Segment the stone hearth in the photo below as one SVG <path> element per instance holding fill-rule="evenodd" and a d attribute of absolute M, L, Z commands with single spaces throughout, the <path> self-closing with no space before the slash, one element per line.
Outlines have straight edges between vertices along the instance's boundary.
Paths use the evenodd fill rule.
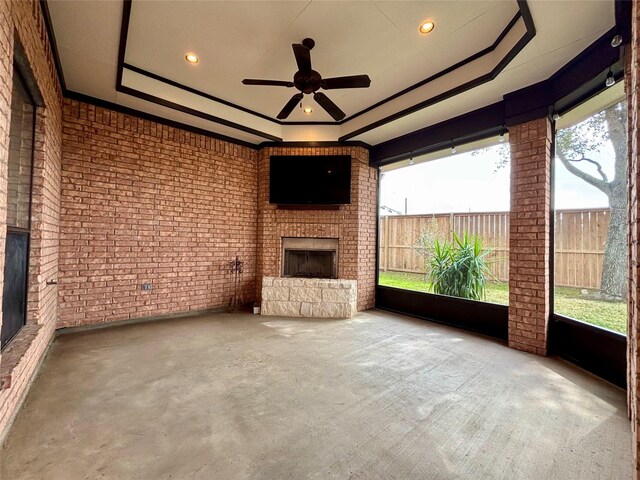
<path fill-rule="evenodd" d="M 262 298 L 261 315 L 278 316 L 340 318 L 350 318 L 357 312 L 357 280 L 334 279 L 298 278 L 286 278 L 264 277 L 262 283 Z"/>

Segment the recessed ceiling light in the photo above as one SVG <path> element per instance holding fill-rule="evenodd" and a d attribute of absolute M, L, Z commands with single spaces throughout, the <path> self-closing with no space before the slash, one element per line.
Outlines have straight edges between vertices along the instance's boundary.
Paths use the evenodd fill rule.
<path fill-rule="evenodd" d="M 187 53 L 185 56 L 186 61 L 192 64 L 197 64 L 199 61 L 199 59 L 196 54 L 192 53 Z"/>
<path fill-rule="evenodd" d="M 304 113 L 307 114 L 311 114 L 313 110 L 311 107 L 305 107 L 304 109 Z"/>
<path fill-rule="evenodd" d="M 432 21 L 424 21 L 419 27 L 419 31 L 420 33 L 425 35 L 429 33 L 434 29 L 435 25 L 436 24 Z"/>

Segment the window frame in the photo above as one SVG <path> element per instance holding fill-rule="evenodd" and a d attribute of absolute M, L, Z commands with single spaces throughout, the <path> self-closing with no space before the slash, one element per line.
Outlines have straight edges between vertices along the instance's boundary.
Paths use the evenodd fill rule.
<path fill-rule="evenodd" d="M 20 327 L 14 331 L 10 331 L 5 338 L 0 338 L 0 351 L 5 349 L 20 332 L 28 322 L 28 314 L 29 296 L 32 237 L 31 233 L 32 227 L 33 187 L 36 147 L 36 135 L 37 129 L 39 101 L 34 92 L 32 83 L 28 81 L 23 70 L 25 68 L 23 65 L 24 61 L 20 61 L 22 51 L 19 44 L 17 44 L 13 62 L 12 91 L 13 92 L 13 86 L 16 81 L 20 82 L 32 107 L 32 114 L 31 133 L 32 139 L 30 155 L 29 178 L 29 193 L 27 227 L 22 227 L 5 224 L 5 239 L 11 234 L 26 235 L 26 270 L 24 290 L 24 314 Z M 10 140 L 7 149 L 7 168 L 9 163 L 10 147 Z M 9 139 L 11 136 L 11 122 L 9 128 Z M 6 247 L 3 253 L 6 262 Z M 13 93 L 12 94 L 11 103 L 13 103 Z M 7 190 L 7 201 L 8 199 L 8 188 Z"/>

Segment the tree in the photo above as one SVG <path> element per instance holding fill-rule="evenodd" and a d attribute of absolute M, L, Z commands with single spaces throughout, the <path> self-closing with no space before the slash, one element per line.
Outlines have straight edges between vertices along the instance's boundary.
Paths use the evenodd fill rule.
<path fill-rule="evenodd" d="M 617 298 L 626 298 L 627 290 L 627 215 L 628 210 L 627 189 L 627 171 L 626 101 L 609 107 L 577 125 L 558 131 L 556 137 L 556 156 L 569 172 L 601 191 L 608 197 L 610 208 L 610 218 L 605 246 L 600 292 L 604 295 Z M 615 157 L 613 178 L 609 179 L 599 162 L 593 158 L 594 154 L 609 142 L 612 144 Z M 588 173 L 583 167 L 591 168 L 596 174 Z"/>

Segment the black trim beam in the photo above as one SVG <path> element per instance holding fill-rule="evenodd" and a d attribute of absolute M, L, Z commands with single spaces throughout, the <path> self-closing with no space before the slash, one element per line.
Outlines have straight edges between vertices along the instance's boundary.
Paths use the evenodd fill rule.
<path fill-rule="evenodd" d="M 617 80 L 622 76 L 622 55 L 624 47 L 610 50 L 606 48 L 610 43 L 612 33 L 621 34 L 625 43 L 629 41 L 630 35 L 631 2 L 627 0 L 615 0 L 616 27 L 602 37 L 586 50 L 551 77 L 556 84 L 550 92 L 541 85 L 533 85 L 504 97 L 511 97 L 504 105 L 505 114 L 502 121 L 494 121 L 490 129 L 477 132 L 472 135 L 456 134 L 456 139 L 460 141 L 466 140 L 471 141 L 499 133 L 499 125 L 503 126 L 529 120 L 547 114 L 552 110 L 561 113 L 589 98 L 603 89 L 603 72 L 598 73 L 596 79 L 584 77 L 597 70 L 596 66 L 602 66 L 597 57 L 601 52 L 610 60 L 612 55 L 618 54 L 617 60 L 613 63 L 612 72 Z M 372 152 L 371 159 L 372 164 L 385 164 L 393 161 L 382 157 L 385 150 L 395 150 L 393 158 L 398 159 L 407 158 L 411 151 L 425 153 L 441 148 L 447 144 L 441 137 L 436 143 L 429 141 L 432 126 L 377 145 Z M 68 91 L 64 85 L 64 78 L 48 8 L 47 0 L 39 0 L 51 46 L 56 70 L 63 88 L 63 96 L 73 98 L 79 98 L 80 94 Z M 118 80 L 121 80 L 124 63 L 126 38 L 131 11 L 131 0 L 123 0 L 123 10 L 122 27 L 120 37 L 118 65 Z M 232 138 L 164 119 L 164 124 L 182 125 L 181 128 L 202 133 L 212 137 L 243 145 L 248 143 Z M 521 13 L 529 32 L 536 33 L 526 0 L 518 0 Z M 309 125 L 320 124 L 335 125 L 341 122 L 281 122 L 286 125 Z M 122 107 L 130 113 L 143 118 L 155 118 L 157 122 L 159 117 L 136 110 Z M 84 95 L 84 101 L 94 104 L 107 103 L 113 108 L 114 104 Z M 393 146 L 396 141 L 408 144 L 404 154 Z M 585 62 L 580 66 L 580 74 L 571 71 L 575 61 L 580 63 L 581 59 Z M 519 95 L 530 98 L 529 103 L 523 102 L 518 109 L 516 105 L 519 101 Z M 465 116 L 476 114 L 476 111 L 458 117 L 463 123 L 467 122 Z M 347 145 L 344 137 L 338 141 L 337 145 Z M 545 105 L 541 105 L 539 98 L 546 98 Z M 564 98 L 557 98 L 564 92 L 568 92 Z M 455 128 L 461 131 L 466 130 L 464 126 Z M 517 20 L 516 15 L 507 27 Z M 449 125 L 454 125 L 457 120 L 451 120 Z M 415 140 L 420 136 L 424 139 L 419 142 Z M 312 146 L 317 142 L 308 142 L 307 145 Z M 551 109 L 548 101 L 554 100 Z"/>
<path fill-rule="evenodd" d="M 161 117 L 138 110 L 69 90 L 66 86 L 56 41 L 53 29 L 47 0 L 40 0 L 39 4 L 42 10 L 47 33 L 52 50 L 54 64 L 62 89 L 62 93 L 65 98 L 73 99 L 126 114 L 183 130 L 257 150 L 258 148 L 255 144 L 217 133 Z M 128 29 L 121 29 L 117 73 L 120 81 L 124 62 L 123 35 L 126 37 Z M 131 0 L 124 0 L 122 24 L 128 26 L 131 8 Z"/>
<path fill-rule="evenodd" d="M 51 18 L 47 0 L 40 0 L 39 3 L 43 16 L 46 30 L 50 45 L 55 68 L 61 88 L 63 92 L 67 89 L 58 49 L 55 34 L 53 30 Z"/>
<path fill-rule="evenodd" d="M 210 100 L 239 110 L 256 116 L 276 124 L 282 125 L 283 122 L 277 121 L 272 118 L 244 107 L 235 104 L 188 86 L 159 75 L 126 63 L 122 64 L 124 68 L 131 71 L 166 84 L 183 90 Z M 334 122 L 327 122 L 333 126 Z"/>
<path fill-rule="evenodd" d="M 214 96 L 133 65 L 125 63 L 125 56 L 127 37 L 131 14 L 132 0 L 124 0 L 123 13 L 120 40 L 116 90 L 122 87 L 123 68 L 172 86 L 239 110 L 280 125 L 341 125 L 382 105 L 410 92 L 494 51 L 507 34 L 515 25 L 521 17 L 524 21 L 527 31 L 511 50 L 492 71 L 461 86 L 422 102 L 400 112 L 377 121 L 339 138 L 338 141 L 346 141 L 360 134 L 386 124 L 475 87 L 491 80 L 496 77 L 517 54 L 535 35 L 535 28 L 526 0 L 517 0 L 518 11 L 492 44 L 463 60 L 360 111 L 338 122 L 289 122 L 277 120 L 260 113 Z M 158 97 L 130 89 L 128 94 L 155 103 Z M 241 125 L 235 124 L 232 128 L 243 130 Z"/>
<path fill-rule="evenodd" d="M 172 80 L 139 67 L 124 62 L 123 68 L 147 77 L 194 94 L 204 98 L 239 110 L 279 125 L 330 125 L 334 126 L 343 122 L 327 121 L 308 121 L 304 122 L 296 121 L 282 121 L 276 118 L 273 118 L 258 112 L 214 96 L 205 92 Z"/>
<path fill-rule="evenodd" d="M 115 89 L 119 92 L 169 108 L 209 121 L 232 128 L 272 141 L 282 141 L 282 138 L 229 121 L 179 104 L 139 91 L 123 85 L 118 85 Z"/>
<path fill-rule="evenodd" d="M 506 36 L 518 20 L 523 16 L 520 9 L 499 35 L 492 45 L 437 73 L 374 104 L 340 122 L 341 124 L 351 120 L 399 97 L 431 82 L 475 60 L 492 52 Z M 524 2 L 527 12 L 529 12 L 526 2 Z M 522 10 L 522 6 L 519 1 L 519 5 Z"/>
<path fill-rule="evenodd" d="M 118 57 L 116 79 L 116 87 L 122 84 L 123 71 L 126 51 L 126 46 L 129 28 L 132 5 L 132 0 L 123 0 L 123 11 L 122 15 L 118 51 Z"/>
<path fill-rule="evenodd" d="M 258 149 L 277 147 L 300 148 L 310 148 L 317 147 L 315 148 L 326 147 L 360 147 L 368 150 L 372 148 L 370 145 L 364 142 L 358 141 L 348 141 L 344 142 L 334 141 L 292 141 L 288 142 L 284 141 L 285 142 L 264 142 L 258 145 Z"/>
<path fill-rule="evenodd" d="M 616 34 L 622 35 L 623 44 L 627 44 L 631 41 L 632 23 L 632 8 L 633 2 L 630 0 L 615 0 L 615 12 Z"/>
<path fill-rule="evenodd" d="M 612 48 L 610 43 L 617 29 L 612 28 L 549 78 L 544 81 L 505 95 L 505 124 L 509 126 L 525 122 L 537 118 L 541 118 L 553 112 L 562 113 L 594 95 L 605 88 L 604 83 L 607 70 L 611 67 L 613 73 L 620 77 L 622 73 L 622 63 L 620 49 Z"/>
<path fill-rule="evenodd" d="M 471 331 L 506 341 L 508 337 L 508 306 L 469 300 L 377 285 L 375 300 L 377 308 L 413 316 Z"/>
<path fill-rule="evenodd" d="M 259 150 L 258 146 L 252 143 L 240 140 L 186 124 L 171 120 L 121 105 L 72 91 L 68 90 L 65 93 L 65 98 L 82 102 L 140 118 L 171 127 L 180 129 L 212 138 L 249 148 L 255 150 Z"/>
<path fill-rule="evenodd" d="M 373 146 L 370 153 L 370 166 L 381 166 L 414 156 L 429 153 L 451 147 L 454 141 L 462 144 L 500 134 L 504 132 L 504 101 L 493 104 L 457 117 L 377 145 Z"/>
<path fill-rule="evenodd" d="M 68 90 L 65 93 L 65 98 L 82 102 L 140 118 L 171 127 L 180 129 L 245 147 L 258 151 L 264 148 L 275 147 L 304 148 L 341 147 L 360 147 L 368 150 L 372 147 L 364 142 L 356 141 L 341 142 L 333 141 L 286 142 L 263 142 L 258 145 L 219 134 L 203 129 L 179 122 L 171 120 L 128 107 L 110 102 L 76 92 Z"/>
<path fill-rule="evenodd" d="M 501 133 L 506 127 L 548 116 L 554 113 L 562 113 L 580 104 L 606 88 L 604 83 L 609 67 L 617 80 L 623 77 L 623 48 L 611 48 L 611 40 L 616 32 L 615 28 L 609 30 L 573 59 L 546 80 L 504 95 L 503 101 L 379 144 L 372 147 L 370 161 L 372 166 L 384 165 L 408 158 L 412 151 L 414 155 L 432 152 L 450 146 L 452 140 L 465 143 Z"/>
<path fill-rule="evenodd" d="M 472 89 L 496 78 L 504 69 L 536 35 L 535 28 L 533 22 L 526 0 L 517 0 L 520 7 L 520 13 L 527 29 L 525 33 L 494 68 L 489 72 L 477 78 L 443 93 L 421 102 L 394 114 L 388 116 L 340 137 L 339 140 L 347 140 L 413 113 Z M 451 68 L 456 69 L 478 58 L 477 56 L 472 56 Z M 509 23 L 511 27 L 515 25 L 515 21 Z M 499 38 L 503 38 L 506 34 L 503 32 Z M 487 51 L 491 51 L 496 47 L 490 47 Z"/>
<path fill-rule="evenodd" d="M 153 95 L 142 92 L 122 84 L 123 76 L 125 65 L 126 48 L 129 28 L 131 18 L 132 0 L 123 0 L 123 10 L 118 55 L 117 72 L 115 89 L 119 92 L 153 103 L 219 124 L 263 138 L 274 141 L 282 141 L 282 138 L 212 115 L 157 97 Z M 157 80 L 162 81 L 167 79 L 160 80 L 155 78 Z"/>

